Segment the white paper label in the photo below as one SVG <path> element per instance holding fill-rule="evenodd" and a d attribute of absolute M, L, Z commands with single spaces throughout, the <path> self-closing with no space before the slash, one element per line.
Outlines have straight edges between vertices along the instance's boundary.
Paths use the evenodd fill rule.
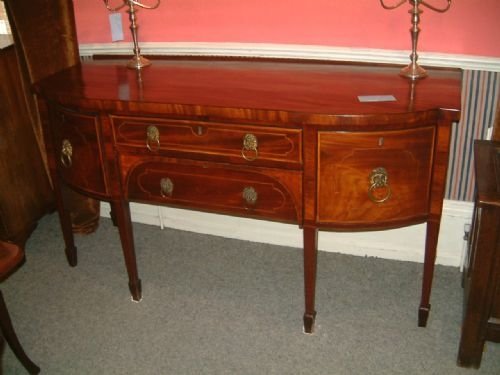
<path fill-rule="evenodd" d="M 361 102 L 379 102 L 396 101 L 396 98 L 392 95 L 359 95 L 357 99 Z"/>
<path fill-rule="evenodd" d="M 122 21 L 121 13 L 116 12 L 114 13 L 110 13 L 109 18 L 111 33 L 112 42 L 124 40 Z"/>

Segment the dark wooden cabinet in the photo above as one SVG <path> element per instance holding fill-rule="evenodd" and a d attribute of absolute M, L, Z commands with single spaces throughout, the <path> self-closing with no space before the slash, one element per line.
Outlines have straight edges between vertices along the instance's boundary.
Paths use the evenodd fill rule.
<path fill-rule="evenodd" d="M 43 162 L 41 146 L 36 137 L 33 125 L 33 115 L 30 111 L 29 102 L 29 92 L 21 74 L 14 44 L 0 49 L 0 215 L 0 239 L 11 241 L 23 245 L 39 219 L 54 207 L 54 199 L 48 176 L 48 172 Z"/>
<path fill-rule="evenodd" d="M 294 223 L 304 230 L 305 332 L 312 332 L 315 314 L 315 294 L 318 230 L 347 230 L 385 229 L 427 222 L 424 274 L 418 324 L 425 327 L 430 307 L 430 296 L 445 184 L 452 124 L 460 119 L 461 72 L 457 70 L 432 70 L 429 77 L 415 84 L 398 75 L 399 67 L 318 62 L 230 59 L 176 58 L 158 60 L 150 67 L 139 72 L 127 69 L 121 61 L 99 61 L 84 63 L 56 74 L 36 84 L 37 93 L 49 109 L 45 122 L 50 134 L 49 158 L 66 245 L 66 253 L 71 264 L 76 264 L 76 254 L 66 205 L 59 192 L 60 186 L 68 185 L 88 196 L 110 202 L 120 234 L 133 299 L 140 300 L 142 291 L 136 263 L 129 202 L 133 201 Z M 394 95 L 391 101 L 362 101 L 359 96 Z"/>
<path fill-rule="evenodd" d="M 78 64 L 80 60 L 72 0 L 4 0 L 15 44 L 16 51 L 19 58 L 19 70 L 26 82 L 27 113 L 19 114 L 24 117 L 29 113 L 31 125 L 37 140 L 40 144 L 44 143 L 43 127 L 40 123 L 39 111 L 44 113 L 45 109 L 44 105 L 38 106 L 30 87 L 33 83 L 62 70 Z M 64 189 L 64 194 L 67 198 L 68 206 L 70 210 L 73 230 L 80 233 L 89 233 L 96 229 L 99 217 L 99 203 L 70 189 Z M 43 146 L 41 146 L 41 158 L 47 163 Z M 16 221 L 14 216 L 8 219 Z M 47 117 L 42 113 L 42 120 Z"/>
<path fill-rule="evenodd" d="M 465 367 L 473 367 L 478 368 L 480 365 L 485 341 L 500 342 L 500 196 L 500 142 L 484 141 L 475 141 L 474 150 L 476 181 L 476 195 L 473 220 L 468 251 L 463 275 L 464 285 L 464 306 L 462 330 L 458 358 L 458 364 Z"/>
<path fill-rule="evenodd" d="M 492 139 L 496 141 L 500 141 L 500 95 L 497 101 L 497 108 L 495 118 L 494 127 L 493 125 Z"/>

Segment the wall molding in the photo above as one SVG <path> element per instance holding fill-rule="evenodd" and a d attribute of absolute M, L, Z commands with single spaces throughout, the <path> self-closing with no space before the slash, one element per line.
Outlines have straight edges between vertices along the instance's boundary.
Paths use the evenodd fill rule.
<path fill-rule="evenodd" d="M 282 44 L 248 43 L 218 43 L 196 42 L 145 42 L 140 44 L 141 54 L 150 55 L 177 56 L 181 55 L 196 56 L 223 56 L 298 59 L 342 61 L 380 63 L 408 64 L 410 51 L 339 47 L 308 45 Z M 424 66 L 445 67 L 450 67 L 474 70 L 495 71 L 500 72 L 500 58 L 467 55 L 421 52 L 419 56 L 419 63 Z M 111 55 L 132 55 L 132 43 L 118 43 L 80 44 L 80 55 L 85 59 L 98 54 Z"/>
<path fill-rule="evenodd" d="M 159 228 L 167 227 L 175 229 L 248 241 L 265 243 L 296 248 L 302 248 L 302 230 L 296 225 L 244 218 L 150 205 L 131 203 L 132 222 L 153 225 Z M 318 248 L 323 251 L 354 255 L 423 263 L 424 255 L 425 224 L 421 224 L 403 228 L 381 231 L 359 232 L 320 232 Z M 464 247 L 464 225 L 470 223 L 473 209 L 473 203 L 467 202 L 445 200 L 443 211 L 436 263 L 444 265 L 457 267 L 461 265 Z M 109 218 L 109 203 L 101 203 L 101 216 Z M 139 248 L 141 244 L 135 244 Z"/>

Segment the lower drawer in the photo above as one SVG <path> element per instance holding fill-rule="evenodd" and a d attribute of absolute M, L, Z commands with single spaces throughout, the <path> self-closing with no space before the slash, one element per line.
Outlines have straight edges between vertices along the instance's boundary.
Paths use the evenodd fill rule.
<path fill-rule="evenodd" d="M 153 158 L 145 161 L 140 157 L 129 155 L 121 157 L 126 198 L 133 201 L 152 203 L 203 210 L 225 214 L 235 214 L 239 216 L 259 217 L 281 221 L 297 223 L 301 222 L 301 189 L 302 173 L 298 171 L 260 168 L 244 168 L 218 164 L 182 160 L 167 158 Z"/>

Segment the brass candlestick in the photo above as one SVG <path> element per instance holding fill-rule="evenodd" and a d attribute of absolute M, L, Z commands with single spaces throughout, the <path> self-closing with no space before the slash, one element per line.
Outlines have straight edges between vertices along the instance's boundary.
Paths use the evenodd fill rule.
<path fill-rule="evenodd" d="M 420 14 L 424 12 L 418 7 L 422 5 L 432 10 L 440 13 L 444 13 L 450 8 L 452 0 L 447 0 L 447 5 L 442 8 L 438 8 L 422 0 L 400 0 L 397 4 L 390 6 L 391 5 L 386 5 L 385 0 L 379 0 L 383 8 L 391 10 L 399 7 L 403 4 L 408 1 L 412 7 L 408 12 L 411 14 L 412 26 L 410 29 L 412 41 L 412 52 L 410 56 L 411 61 L 409 65 L 401 70 L 400 74 L 413 80 L 426 77 L 427 73 L 423 68 L 419 66 L 417 62 L 418 58 L 417 50 L 418 38 L 420 31 L 419 25 L 420 21 Z"/>
<path fill-rule="evenodd" d="M 138 42 L 138 29 L 136 13 L 139 10 L 134 7 L 136 6 L 145 9 L 156 9 L 160 4 L 160 0 L 156 0 L 156 3 L 153 5 L 147 5 L 137 0 L 122 0 L 124 3 L 114 8 L 109 6 L 109 0 L 103 0 L 106 7 L 109 11 L 116 12 L 122 9 L 123 7 L 128 6 L 127 14 L 129 12 L 130 28 L 134 45 L 134 55 L 131 60 L 127 63 L 127 67 L 135 69 L 141 69 L 144 67 L 151 65 L 150 61 L 140 55 L 140 50 Z"/>

